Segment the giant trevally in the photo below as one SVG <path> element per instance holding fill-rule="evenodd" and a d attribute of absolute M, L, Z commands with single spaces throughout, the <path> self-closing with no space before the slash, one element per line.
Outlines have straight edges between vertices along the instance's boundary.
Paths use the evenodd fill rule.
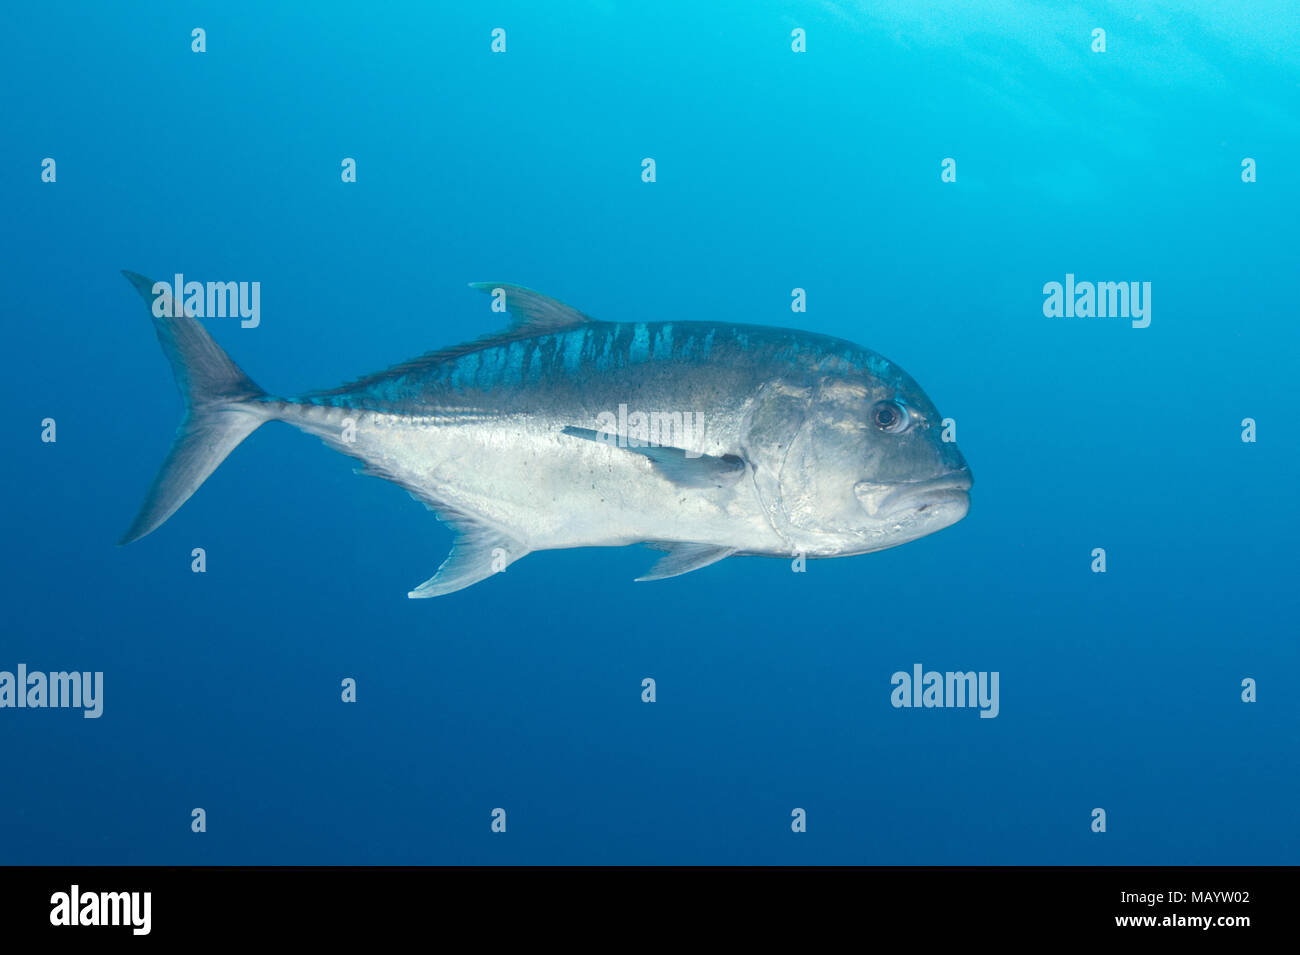
<path fill-rule="evenodd" d="M 429 507 L 456 534 L 450 554 L 430 579 L 409 593 L 412 598 L 449 594 L 487 578 L 534 550 L 645 543 L 666 552 L 640 581 L 678 576 L 734 555 L 822 558 L 870 553 L 908 542 L 959 522 L 968 512 L 971 473 L 931 400 L 899 366 L 866 348 L 818 334 L 772 327 L 705 321 L 603 322 L 529 289 L 500 283 L 476 283 L 508 311 L 513 322 L 501 333 L 431 353 L 337 388 L 290 398 L 270 396 L 245 375 L 163 284 L 123 272 L 150 306 L 155 329 L 186 402 L 186 416 L 140 511 L 120 542 L 134 542 L 167 521 L 241 441 L 266 421 L 286 421 L 363 463 L 362 472 L 395 482 Z"/>

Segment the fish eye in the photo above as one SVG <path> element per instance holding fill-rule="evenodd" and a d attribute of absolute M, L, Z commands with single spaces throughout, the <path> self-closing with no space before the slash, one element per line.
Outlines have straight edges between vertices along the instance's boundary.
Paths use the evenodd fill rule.
<path fill-rule="evenodd" d="M 911 417 L 905 405 L 896 400 L 882 400 L 875 405 L 872 412 L 872 419 L 880 430 L 893 434 L 898 434 L 907 430 L 911 423 Z"/>

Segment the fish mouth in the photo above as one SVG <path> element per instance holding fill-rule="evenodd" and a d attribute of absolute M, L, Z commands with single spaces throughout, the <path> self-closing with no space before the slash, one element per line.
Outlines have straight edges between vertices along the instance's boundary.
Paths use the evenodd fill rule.
<path fill-rule="evenodd" d="M 895 519 L 908 517 L 937 516 L 941 511 L 954 522 L 964 517 L 969 507 L 969 492 L 974 482 L 970 470 L 964 468 L 935 478 L 918 481 L 888 484 L 859 483 L 853 490 L 870 517 Z"/>
<path fill-rule="evenodd" d="M 934 507 L 947 504 L 962 504 L 969 505 L 969 492 L 973 484 L 973 479 L 968 469 L 945 475 L 939 478 L 909 486 L 902 486 L 897 493 L 896 503 L 903 509 L 911 509 L 915 514 L 920 514 Z"/>

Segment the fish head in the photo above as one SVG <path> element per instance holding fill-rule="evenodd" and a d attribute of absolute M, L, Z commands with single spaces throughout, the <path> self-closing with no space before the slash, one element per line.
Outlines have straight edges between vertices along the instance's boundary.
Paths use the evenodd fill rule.
<path fill-rule="evenodd" d="M 776 490 L 780 498 L 777 514 L 785 537 L 797 548 L 815 556 L 836 556 L 872 552 L 915 540 L 959 522 L 969 511 L 972 474 L 955 441 L 945 440 L 944 420 L 926 394 L 899 368 L 880 360 L 875 373 L 825 378 L 814 385 L 801 423 L 784 452 Z"/>

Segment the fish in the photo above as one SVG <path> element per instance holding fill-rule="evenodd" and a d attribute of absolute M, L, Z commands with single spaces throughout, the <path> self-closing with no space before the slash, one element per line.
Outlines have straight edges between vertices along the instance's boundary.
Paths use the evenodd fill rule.
<path fill-rule="evenodd" d="M 502 283 L 475 283 L 510 320 L 504 331 L 418 357 L 335 388 L 289 397 L 275 397 L 253 382 L 163 284 L 123 271 L 145 302 L 185 403 L 185 417 L 138 513 L 119 543 L 133 543 L 165 523 L 244 439 L 268 421 L 290 424 L 361 463 L 358 472 L 393 482 L 429 508 L 454 533 L 450 553 L 431 578 L 408 592 L 411 599 L 449 595 L 493 576 L 535 550 L 644 544 L 662 553 L 638 581 L 674 578 L 734 556 L 825 558 L 867 554 L 916 540 L 962 521 L 969 511 L 972 473 L 933 402 L 901 367 L 871 350 L 837 338 L 793 329 L 715 321 L 606 322 L 525 287 Z"/>

